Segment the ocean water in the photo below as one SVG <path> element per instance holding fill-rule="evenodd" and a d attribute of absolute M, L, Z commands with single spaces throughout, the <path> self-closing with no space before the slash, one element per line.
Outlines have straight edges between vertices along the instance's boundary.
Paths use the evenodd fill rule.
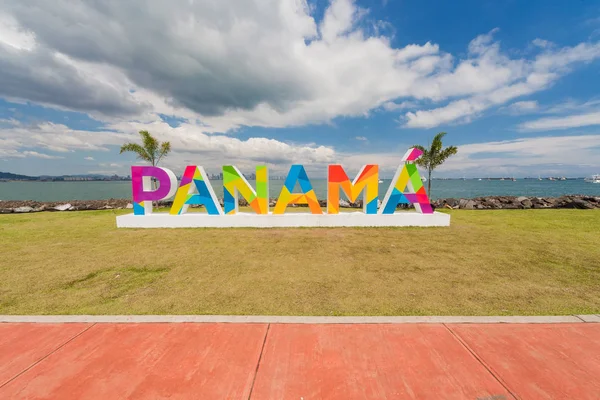
<path fill-rule="evenodd" d="M 600 196 L 600 184 L 595 184 L 579 180 L 553 181 L 545 180 L 524 180 L 520 179 L 516 181 L 480 180 L 432 180 L 431 199 L 443 198 L 471 198 L 483 196 L 497 195 L 555 197 L 570 194 L 578 194 Z M 131 183 L 126 181 L 105 182 L 99 181 L 93 182 L 0 182 L 0 200 L 26 200 L 47 201 L 96 200 L 114 198 L 131 198 Z M 313 179 L 311 181 L 319 199 L 326 199 L 326 193 L 327 187 L 325 179 Z M 269 182 L 271 198 L 277 198 L 285 181 L 279 180 L 273 180 Z M 217 197 L 223 197 L 222 181 L 211 181 Z M 392 180 L 385 180 L 380 184 L 379 193 L 380 200 L 384 196 Z M 249 182 L 254 185 L 254 181 Z"/>

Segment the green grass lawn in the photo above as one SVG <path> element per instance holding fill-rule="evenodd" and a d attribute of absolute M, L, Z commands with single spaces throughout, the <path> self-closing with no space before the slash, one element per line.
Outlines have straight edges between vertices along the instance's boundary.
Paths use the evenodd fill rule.
<path fill-rule="evenodd" d="M 286 229 L 116 229 L 115 216 L 129 211 L 95 211 L 0 215 L 0 314 L 230 314 L 279 315 L 512 315 L 590 314 L 600 312 L 600 210 L 518 210 L 474 211 L 452 211 L 451 228 L 314 228 Z"/>

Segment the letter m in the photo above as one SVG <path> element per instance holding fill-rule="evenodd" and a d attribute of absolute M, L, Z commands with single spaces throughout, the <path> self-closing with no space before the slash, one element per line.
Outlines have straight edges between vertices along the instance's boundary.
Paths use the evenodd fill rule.
<path fill-rule="evenodd" d="M 377 214 L 379 181 L 378 172 L 378 165 L 372 164 L 363 166 L 352 183 L 341 165 L 328 165 L 328 185 L 327 212 L 330 214 L 339 214 L 339 193 L 341 188 L 351 202 L 356 202 L 361 192 L 363 192 L 363 209 L 366 214 Z"/>

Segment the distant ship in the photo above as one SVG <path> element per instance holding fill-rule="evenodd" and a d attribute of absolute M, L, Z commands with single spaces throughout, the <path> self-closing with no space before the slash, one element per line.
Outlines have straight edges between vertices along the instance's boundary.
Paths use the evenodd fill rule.
<path fill-rule="evenodd" d="M 600 174 L 598 175 L 593 175 L 590 177 L 585 179 L 586 182 L 595 183 L 600 183 Z"/>

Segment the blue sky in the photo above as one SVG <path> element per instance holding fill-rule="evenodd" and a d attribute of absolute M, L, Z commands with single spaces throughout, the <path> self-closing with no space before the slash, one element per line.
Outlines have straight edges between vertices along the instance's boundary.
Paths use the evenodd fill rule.
<path fill-rule="evenodd" d="M 135 157 L 118 154 L 119 144 L 137 140 L 137 131 L 144 129 L 173 144 L 173 152 L 164 164 L 179 174 L 188 163 L 202 165 L 211 173 L 230 163 L 250 172 L 257 163 L 268 163 L 273 174 L 285 174 L 291 163 L 302 163 L 313 176 L 325 176 L 326 164 L 341 163 L 351 172 L 368 163 L 380 163 L 383 175 L 391 175 L 408 146 L 427 143 L 437 132 L 446 131 L 445 143 L 458 146 L 459 152 L 434 174 L 438 176 L 586 176 L 600 171 L 600 5 L 584 1 L 356 1 L 256 1 L 155 3 L 151 9 L 139 1 L 75 2 L 59 0 L 2 3 L 0 12 L 0 171 L 33 175 L 102 173 L 127 175 Z"/>

